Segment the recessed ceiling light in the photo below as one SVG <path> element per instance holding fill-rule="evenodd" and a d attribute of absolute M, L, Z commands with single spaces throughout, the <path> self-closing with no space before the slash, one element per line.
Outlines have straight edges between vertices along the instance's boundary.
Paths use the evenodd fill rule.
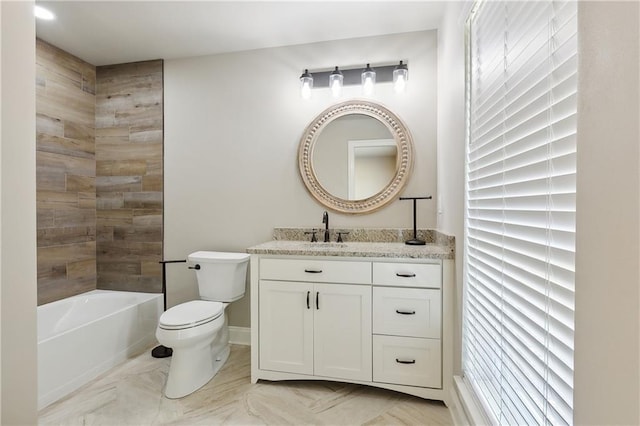
<path fill-rule="evenodd" d="M 36 5 L 35 7 L 34 5 L 34 13 L 37 18 L 45 20 L 51 20 L 55 19 L 55 15 L 53 13 L 46 9 L 40 6 Z"/>

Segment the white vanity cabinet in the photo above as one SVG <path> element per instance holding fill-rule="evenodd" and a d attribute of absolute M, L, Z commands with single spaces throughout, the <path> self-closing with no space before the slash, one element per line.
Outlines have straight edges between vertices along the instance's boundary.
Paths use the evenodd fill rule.
<path fill-rule="evenodd" d="M 448 306 L 453 274 L 453 261 L 436 259 L 395 258 L 391 259 L 342 256 L 306 256 L 263 254 L 252 253 L 251 267 L 252 339 L 252 382 L 263 380 L 335 380 L 369 385 L 395 390 L 430 399 L 438 399 L 447 402 L 451 384 L 451 329 Z"/>
<path fill-rule="evenodd" d="M 342 379 L 370 381 L 372 376 L 371 331 L 371 307 L 370 268 L 367 262 L 352 262 L 280 259 L 262 259 L 259 287 L 259 314 L 260 368 L 267 370 L 311 375 Z M 358 284 L 341 284 L 345 281 Z"/>

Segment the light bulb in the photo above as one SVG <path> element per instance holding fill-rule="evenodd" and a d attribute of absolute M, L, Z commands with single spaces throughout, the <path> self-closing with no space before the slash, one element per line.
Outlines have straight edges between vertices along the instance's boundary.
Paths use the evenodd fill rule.
<path fill-rule="evenodd" d="M 374 70 L 370 66 L 368 63 L 366 68 L 363 72 L 361 76 L 362 80 L 363 92 L 365 95 L 369 95 L 373 94 L 376 78 L 376 74 Z"/>
<path fill-rule="evenodd" d="M 300 77 L 300 92 L 302 99 L 310 99 L 311 95 L 311 90 L 313 87 L 313 77 L 306 68 L 304 72 Z"/>
<path fill-rule="evenodd" d="M 394 84 L 394 91 L 399 94 L 405 92 L 406 86 L 406 81 L 404 77 L 405 76 L 399 76 L 396 80 Z"/>
<path fill-rule="evenodd" d="M 373 80 L 370 78 L 366 78 L 364 83 L 363 86 L 363 92 L 365 95 L 369 95 L 373 94 L 373 90 L 374 86 Z"/>
<path fill-rule="evenodd" d="M 310 99 L 311 95 L 311 85 L 307 82 L 303 82 L 301 88 L 301 97 L 306 100 Z"/>
<path fill-rule="evenodd" d="M 337 66 L 336 66 L 334 71 L 330 74 L 329 79 L 329 83 L 330 87 L 333 97 L 339 97 L 342 95 L 343 79 L 343 74 L 339 70 Z"/>
<path fill-rule="evenodd" d="M 340 97 L 342 93 L 342 86 L 337 81 L 333 81 L 331 84 L 331 88 L 332 96 L 335 97 Z"/>
<path fill-rule="evenodd" d="M 393 72 L 394 91 L 397 93 L 404 93 L 406 89 L 406 86 L 408 78 L 408 68 L 406 64 L 403 64 L 403 61 L 400 61 L 400 65 L 396 66 Z"/>

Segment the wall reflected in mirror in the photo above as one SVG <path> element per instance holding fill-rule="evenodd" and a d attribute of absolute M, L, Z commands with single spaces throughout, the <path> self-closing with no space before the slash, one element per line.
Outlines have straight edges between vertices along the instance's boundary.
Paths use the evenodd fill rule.
<path fill-rule="evenodd" d="M 391 183 L 397 171 L 397 145 L 388 127 L 378 119 L 364 114 L 349 114 L 337 118 L 330 122 L 319 135 L 313 149 L 312 158 L 313 168 L 319 182 L 325 190 L 336 197 L 348 200 L 362 200 L 377 194 Z"/>

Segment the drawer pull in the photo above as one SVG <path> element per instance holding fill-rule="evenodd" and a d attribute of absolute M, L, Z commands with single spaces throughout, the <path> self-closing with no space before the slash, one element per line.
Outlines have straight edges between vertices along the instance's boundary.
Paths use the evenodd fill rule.
<path fill-rule="evenodd" d="M 416 362 L 416 360 L 415 359 L 411 360 L 401 360 L 397 358 L 396 357 L 396 362 L 402 364 L 415 364 Z"/>
<path fill-rule="evenodd" d="M 307 291 L 306 300 L 307 309 L 310 309 L 310 291 Z"/>
<path fill-rule="evenodd" d="M 405 311 L 396 309 L 396 313 L 402 315 L 415 315 L 416 312 L 414 311 Z"/>
<path fill-rule="evenodd" d="M 308 269 L 304 269 L 305 273 L 314 273 L 312 274 L 322 273 L 322 272 L 321 268 L 320 270 Z"/>
<path fill-rule="evenodd" d="M 414 273 L 396 273 L 396 276 L 401 277 L 407 278 L 411 278 L 416 277 L 416 274 Z"/>

